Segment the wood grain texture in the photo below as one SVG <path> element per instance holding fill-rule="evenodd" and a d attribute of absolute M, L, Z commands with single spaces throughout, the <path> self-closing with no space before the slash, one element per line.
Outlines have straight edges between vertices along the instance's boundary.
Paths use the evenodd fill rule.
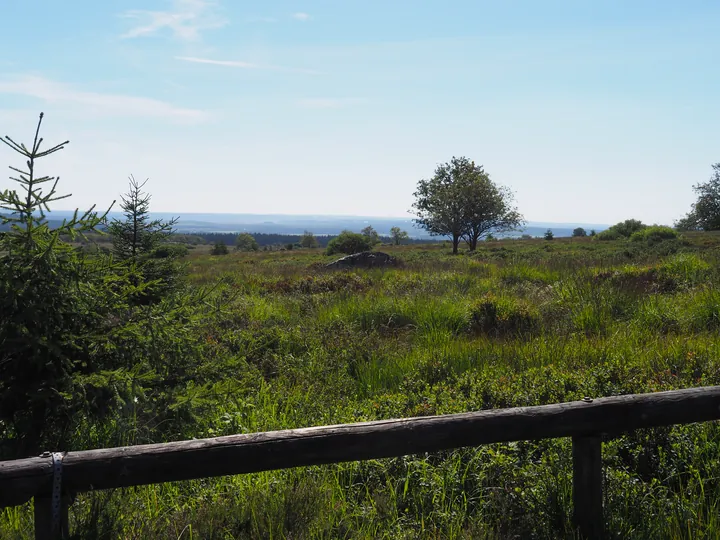
<path fill-rule="evenodd" d="M 327 426 L 156 444 L 72 452 L 67 453 L 63 462 L 63 490 L 72 493 L 102 489 L 256 472 L 294 467 L 401 456 L 491 443 L 620 432 L 641 428 L 715 420 L 720 419 L 720 387 L 706 387 L 649 394 L 619 396 L 551 405 L 491 410 L 449 415 Z M 52 481 L 51 458 L 30 458 L 0 462 L 0 507 L 18 505 L 30 500 L 36 493 L 49 493 Z"/>
<path fill-rule="evenodd" d="M 573 437 L 573 522 L 580 535 L 581 540 L 600 540 L 603 536 L 604 523 L 603 514 L 602 459 L 602 437 L 598 435 Z"/>

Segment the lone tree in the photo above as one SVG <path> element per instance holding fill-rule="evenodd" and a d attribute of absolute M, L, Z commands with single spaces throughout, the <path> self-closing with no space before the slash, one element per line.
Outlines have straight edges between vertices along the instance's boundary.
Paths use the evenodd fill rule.
<path fill-rule="evenodd" d="M 304 231 L 299 243 L 301 247 L 306 248 L 315 248 L 319 247 L 319 243 L 317 239 L 313 234 L 313 233 L 308 231 Z"/>
<path fill-rule="evenodd" d="M 685 230 L 699 230 L 708 231 L 720 229 L 720 162 L 712 165 L 713 173 L 710 179 L 704 183 L 699 183 L 692 187 L 698 197 L 697 201 L 693 204 L 690 212 L 675 224 L 677 228 Z"/>
<path fill-rule="evenodd" d="M 550 241 L 554 240 L 554 234 L 552 230 L 548 228 L 544 234 L 544 239 L 548 241 Z"/>
<path fill-rule="evenodd" d="M 396 226 L 395 226 L 390 229 L 390 235 L 395 245 L 400 245 L 404 241 L 408 239 L 409 237 L 408 233 Z"/>
<path fill-rule="evenodd" d="M 381 241 L 379 235 L 375 229 L 369 225 L 361 230 L 361 234 L 366 238 L 371 246 L 378 245 Z"/>
<path fill-rule="evenodd" d="M 513 193 L 505 187 L 496 185 L 482 167 L 464 157 L 453 157 L 450 162 L 438 166 L 433 177 L 419 182 L 414 196 L 416 200 L 412 207 L 417 217 L 414 221 L 433 235 L 449 236 L 452 240 L 454 253 L 458 253 L 458 245 L 461 238 L 466 241 L 471 251 L 476 249 L 479 240 L 491 233 L 507 232 L 519 228 L 524 222 L 524 218 L 513 206 Z"/>
<path fill-rule="evenodd" d="M 581 227 L 578 227 L 573 230 L 572 235 L 574 237 L 586 237 L 587 235 L 585 229 Z"/>
<path fill-rule="evenodd" d="M 151 197 L 149 193 L 142 191 L 149 179 L 140 183 L 131 175 L 129 179 L 129 189 L 127 193 L 121 196 L 120 206 L 124 214 L 124 220 L 113 219 L 108 226 L 108 231 L 112 237 L 114 255 L 121 260 L 137 263 L 141 256 L 149 254 L 162 243 L 166 241 L 173 231 L 177 218 L 167 221 L 150 219 L 149 207 Z"/>
<path fill-rule="evenodd" d="M 259 247 L 258 243 L 252 235 L 248 233 L 242 233 L 237 236 L 236 241 L 236 250 L 241 251 L 258 251 Z"/>

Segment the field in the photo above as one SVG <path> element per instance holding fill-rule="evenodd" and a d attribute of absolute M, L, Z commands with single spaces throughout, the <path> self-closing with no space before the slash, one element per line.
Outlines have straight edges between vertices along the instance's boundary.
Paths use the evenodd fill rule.
<path fill-rule="evenodd" d="M 403 260 L 400 268 L 336 272 L 322 268 L 330 260 L 319 249 L 213 256 L 198 248 L 186 258 L 190 286 L 212 288 L 217 307 L 198 328 L 197 339 L 203 343 L 203 362 L 193 367 L 196 379 L 183 382 L 185 401 L 178 409 L 177 429 L 161 431 L 148 416 L 127 414 L 125 422 L 76 432 L 74 449 L 205 437 L 318 425 L 552 403 L 594 397 L 720 384 L 720 235 L 691 234 L 685 238 L 652 244 L 569 239 L 486 242 L 475 252 L 452 256 L 444 245 L 379 247 Z M 152 486 L 79 496 L 71 511 L 71 528 L 81 538 L 227 538 L 571 538 L 571 441 L 560 439 L 461 449 L 456 451 Z M 608 530 L 612 538 L 720 538 L 720 429 L 714 422 L 689 426 L 646 430 L 604 441 L 605 507 Z M 0 538 L 32 538 L 32 508 L 28 505 L 0 512 Z"/>

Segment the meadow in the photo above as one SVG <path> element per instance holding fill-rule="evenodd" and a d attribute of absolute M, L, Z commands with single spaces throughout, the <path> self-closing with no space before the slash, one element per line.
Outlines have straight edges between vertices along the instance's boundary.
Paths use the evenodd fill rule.
<path fill-rule="evenodd" d="M 74 436 L 74 449 L 186 439 L 319 425 L 555 403 L 577 399 L 720 384 L 720 236 L 689 232 L 683 238 L 656 242 L 598 241 L 587 237 L 483 242 L 476 252 L 453 256 L 446 245 L 378 246 L 403 261 L 399 268 L 329 271 L 323 266 L 334 259 L 312 249 L 211 256 L 203 248 L 192 249 L 185 261 L 190 288 L 211 288 L 216 306 L 196 328 L 203 355 L 186 381 L 173 428 L 164 430 L 128 402 L 121 421 L 115 419 L 103 428 L 80 426 Z M 571 523 L 571 445 L 568 438 L 496 445 L 445 452 L 142 487 L 78 496 L 71 510 L 71 527 L 77 538 L 172 539 L 311 538 L 488 538 L 575 538 Z M 646 430 L 605 439 L 603 453 L 607 530 L 612 539 L 720 538 L 720 427 L 712 423 Z M 32 538 L 31 504 L 0 512 L 0 538 Z"/>

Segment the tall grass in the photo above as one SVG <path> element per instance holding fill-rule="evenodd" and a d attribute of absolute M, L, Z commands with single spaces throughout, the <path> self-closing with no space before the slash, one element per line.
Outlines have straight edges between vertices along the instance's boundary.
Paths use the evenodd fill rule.
<path fill-rule="evenodd" d="M 204 437 L 318 425 L 552 403 L 591 397 L 720 384 L 720 277 L 716 271 L 720 238 L 689 234 L 690 242 L 594 242 L 590 240 L 506 241 L 482 244 L 476 253 L 453 256 L 442 246 L 382 247 L 405 260 L 403 268 L 329 272 L 322 265 L 329 260 L 316 250 L 213 256 L 193 253 L 189 258 L 192 282 L 199 286 L 223 282 L 218 291 L 232 302 L 205 324 L 207 356 L 188 386 L 188 403 L 177 413 L 184 423 L 176 438 Z M 77 538 L 575 538 L 571 525 L 571 441 L 560 439 L 497 445 L 428 454 L 151 486 L 79 496 L 70 513 Z M 605 506 L 608 532 L 614 538 L 720 538 L 719 426 L 708 423 L 636 432 L 604 441 Z M 76 447 L 97 447 L 157 440 L 157 432 L 134 416 L 130 403 L 126 412 L 101 426 L 87 426 L 72 437 Z M 27 505 L 0 512 L 0 538 L 32 538 L 31 507 Z"/>

